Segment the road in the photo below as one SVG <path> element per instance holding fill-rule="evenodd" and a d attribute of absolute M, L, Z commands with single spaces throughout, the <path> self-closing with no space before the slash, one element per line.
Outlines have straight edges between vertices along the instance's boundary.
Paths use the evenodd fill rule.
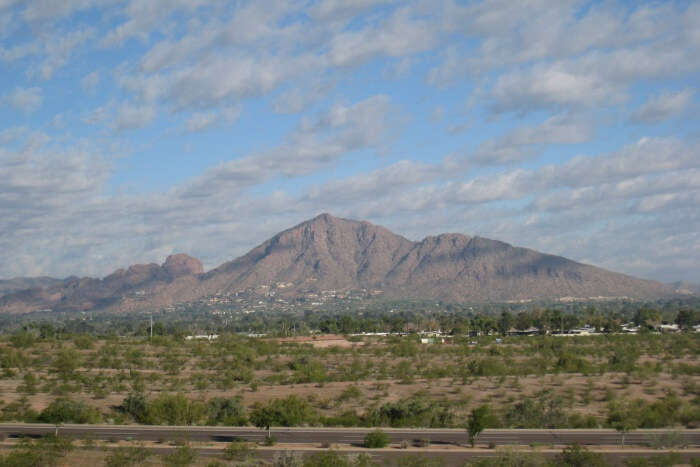
<path fill-rule="evenodd" d="M 66 424 L 58 428 L 59 434 L 72 437 L 111 440 L 161 440 L 184 439 L 192 441 L 229 441 L 235 439 L 261 441 L 267 435 L 265 431 L 249 427 L 164 426 L 120 425 L 80 425 Z M 510 444 L 528 445 L 532 444 L 561 445 L 576 443 L 584 445 L 620 445 L 622 434 L 610 429 L 562 430 L 510 430 L 490 429 L 484 431 L 478 438 L 478 444 L 493 443 L 497 445 Z M 272 428 L 272 434 L 279 443 L 334 443 L 360 445 L 370 429 L 364 428 L 283 428 Z M 454 429 L 383 429 L 393 442 L 426 440 L 434 444 L 467 444 L 466 430 Z M 10 436 L 37 436 L 56 432 L 56 426 L 48 424 L 0 424 L 0 432 Z M 627 434 L 624 441 L 628 445 L 648 446 L 671 430 L 637 430 Z M 700 446 L 700 430 L 673 430 L 683 437 L 687 446 Z"/>

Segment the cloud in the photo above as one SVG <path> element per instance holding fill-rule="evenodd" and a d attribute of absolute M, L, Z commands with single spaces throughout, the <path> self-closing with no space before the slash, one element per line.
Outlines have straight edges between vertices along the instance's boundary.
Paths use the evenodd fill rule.
<path fill-rule="evenodd" d="M 631 121 L 638 123 L 658 123 L 678 115 L 688 106 L 694 94 L 693 89 L 687 88 L 679 91 L 670 91 L 650 97 L 649 100 L 634 112 L 631 117 Z"/>
<path fill-rule="evenodd" d="M 391 106 L 389 98 L 383 95 L 377 95 L 351 105 L 337 104 L 314 119 L 303 122 L 299 128 L 286 137 L 285 141 L 279 146 L 231 161 L 209 170 L 180 189 L 180 195 L 186 198 L 204 198 L 217 195 L 226 196 L 232 192 L 237 193 L 255 184 L 279 177 L 301 176 L 331 165 L 340 158 L 353 151 L 370 148 L 374 148 L 383 143 L 392 126 L 389 116 Z"/>
<path fill-rule="evenodd" d="M 322 0 L 313 5 L 309 9 L 309 13 L 313 18 L 322 20 L 343 21 L 347 20 L 365 11 L 377 6 L 397 3 L 396 0 L 355 0 L 350 2 L 343 0 Z"/>
<path fill-rule="evenodd" d="M 129 103 L 123 103 L 118 108 L 116 116 L 115 129 L 120 130 L 127 130 L 143 128 L 151 123 L 156 118 L 156 112 L 154 107 L 149 105 L 140 105 Z"/>
<path fill-rule="evenodd" d="M 595 72 L 580 72 L 571 70 L 564 64 L 538 65 L 529 70 L 512 72 L 499 76 L 491 92 L 493 101 L 492 109 L 496 112 L 514 111 L 523 112 L 545 108 L 554 109 L 606 105 L 618 103 L 625 98 L 624 90 L 615 83 L 604 79 Z"/>
<path fill-rule="evenodd" d="M 94 91 L 99 83 L 100 77 L 99 71 L 95 70 L 82 78 L 81 82 L 81 86 L 84 92 L 89 92 L 95 92 Z"/>
<path fill-rule="evenodd" d="M 145 40 L 156 27 L 162 24 L 164 20 L 177 11 L 182 10 L 186 12 L 191 12 L 208 3 L 217 3 L 204 0 L 130 0 L 122 12 L 126 20 L 107 33 L 101 42 L 103 46 L 113 46 L 120 45 L 128 39 L 136 37 Z"/>
<path fill-rule="evenodd" d="M 0 274 L 101 274 L 136 261 L 160 261 L 171 251 L 185 251 L 202 257 L 209 268 L 238 255 L 279 230 L 321 212 L 371 220 L 416 238 L 448 230 L 484 235 L 649 276 L 669 277 L 695 271 L 700 260 L 699 153 L 691 121 L 678 128 L 661 128 L 669 137 L 640 138 L 628 122 L 653 123 L 675 118 L 692 106 L 700 49 L 700 6 L 690 2 L 614 2 L 481 0 L 466 2 L 448 0 L 399 2 L 382 0 L 287 2 L 271 0 L 228 2 L 217 0 L 83 0 L 12 2 L 0 0 L 0 59 L 8 65 L 10 86 L 0 98 L 7 110 L 30 113 L 42 109 L 43 101 L 70 102 L 74 111 L 63 112 L 64 127 L 50 126 L 55 111 L 21 125 L 11 120 L 0 135 L 0 250 L 7 254 Z M 113 170 L 100 144 L 124 144 L 126 132 L 158 122 L 172 138 L 198 145 L 239 118 L 262 118 L 275 111 L 273 135 L 283 135 L 242 154 L 232 153 L 218 166 L 200 168 L 192 177 L 160 191 L 130 196 L 128 188 L 112 186 L 129 175 Z M 110 132 L 74 127 L 75 119 L 105 126 Z M 412 132 L 403 144 L 393 144 L 396 133 L 407 127 Z M 148 133 L 128 133 L 131 144 L 142 145 Z M 486 140 L 467 152 L 458 150 L 475 137 Z M 105 58 L 98 70 L 84 68 L 97 56 Z M 571 146 L 575 144 L 582 155 L 570 159 Z M 432 116 L 439 124 L 420 125 Z M 37 88 L 36 80 L 54 80 Z M 643 102 L 630 112 L 626 104 Z M 229 137 L 241 137 L 237 125 Z"/>
<path fill-rule="evenodd" d="M 31 113 L 40 108 L 43 102 L 43 96 L 42 89 L 38 87 L 25 88 L 21 87 L 17 87 L 13 92 L 6 94 L 3 98 L 4 102 L 5 102 L 14 108 L 27 114 Z"/>
<path fill-rule="evenodd" d="M 401 57 L 428 50 L 436 44 L 440 32 L 435 23 L 412 15 L 410 9 L 399 9 L 383 23 L 375 27 L 367 27 L 362 29 L 345 31 L 335 35 L 331 40 L 328 58 L 331 64 L 338 67 L 355 66 L 378 56 Z"/>
<path fill-rule="evenodd" d="M 208 130 L 222 124 L 228 124 L 235 120 L 240 115 L 240 108 L 236 107 L 232 107 L 222 111 L 198 112 L 192 113 L 186 122 L 185 127 L 188 132 L 198 132 Z"/>
<path fill-rule="evenodd" d="M 446 27 L 453 32 L 461 34 L 477 42 L 477 50 L 472 47 L 462 50 L 454 46 L 447 49 L 442 63 L 432 69 L 430 73 L 430 83 L 437 85 L 447 85 L 466 75 L 483 73 L 513 65 L 550 61 L 579 56 L 601 49 L 615 50 L 645 42 L 652 43 L 670 35 L 678 37 L 693 29 L 692 20 L 687 22 L 688 12 L 694 8 L 670 2 L 658 4 L 643 4 L 631 6 L 609 2 L 592 3 L 583 9 L 580 1 L 557 2 L 556 6 L 544 0 L 524 3 L 497 0 L 462 4 L 447 2 L 443 4 L 442 17 Z"/>
<path fill-rule="evenodd" d="M 94 36 L 95 32 L 93 28 L 85 28 L 70 33 L 48 38 L 44 44 L 45 59 L 35 67 L 29 67 L 29 75 L 38 74 L 42 79 L 47 80 L 51 78 L 56 70 L 64 66 L 70 58 L 73 50 L 87 41 Z"/>
<path fill-rule="evenodd" d="M 575 118 L 570 115 L 556 115 L 545 120 L 542 124 L 534 126 L 523 126 L 513 129 L 499 137 L 485 142 L 479 145 L 470 161 L 483 165 L 505 164 L 515 162 L 519 162 L 530 159 L 536 155 L 536 150 L 546 145 L 567 144 L 578 144 L 590 140 L 595 133 L 591 123 L 580 118 Z"/>

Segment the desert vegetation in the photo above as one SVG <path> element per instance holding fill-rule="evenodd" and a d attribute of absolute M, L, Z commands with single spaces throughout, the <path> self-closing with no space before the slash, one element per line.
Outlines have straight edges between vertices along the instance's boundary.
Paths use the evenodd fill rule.
<path fill-rule="evenodd" d="M 547 335 L 503 336 L 512 326 L 529 327 L 540 315 L 526 316 L 475 316 L 466 326 L 491 320 L 494 329 L 490 335 L 470 336 L 458 322 L 450 335 L 424 344 L 417 333 L 383 336 L 338 336 L 327 342 L 315 334 L 296 340 L 223 333 L 213 340 L 185 340 L 181 335 L 158 332 L 152 337 L 138 333 L 125 336 L 70 332 L 47 324 L 36 324 L 3 336 L 0 340 L 0 420 L 55 423 L 132 423 L 162 425 L 334 426 L 464 428 L 477 408 L 483 428 L 622 428 L 697 427 L 700 423 L 699 361 L 700 336 L 693 332 L 666 334 L 643 332 L 633 335 L 610 333 L 591 336 L 563 337 Z M 644 312 L 637 313 L 641 330 L 654 328 L 646 321 L 659 318 Z M 613 318 L 607 317 L 598 324 L 604 329 Z M 420 323 L 438 329 L 441 323 Z"/>

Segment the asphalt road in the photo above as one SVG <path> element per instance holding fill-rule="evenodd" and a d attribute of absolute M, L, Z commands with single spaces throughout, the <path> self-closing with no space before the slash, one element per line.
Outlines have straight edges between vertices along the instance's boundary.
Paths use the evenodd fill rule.
<path fill-rule="evenodd" d="M 249 427 L 159 426 L 119 425 L 79 425 L 67 424 L 58 427 L 58 434 L 66 436 L 111 440 L 166 440 L 181 439 L 193 441 L 217 441 L 226 442 L 234 439 L 261 441 L 267 435 L 265 431 Z M 478 444 L 522 444 L 564 445 L 575 443 L 583 445 L 620 445 L 622 435 L 614 430 L 604 429 L 576 430 L 489 430 L 484 431 L 478 438 Z M 279 443 L 336 443 L 361 445 L 370 428 L 279 428 L 272 428 L 272 434 Z M 383 429 L 393 442 L 427 440 L 433 443 L 466 444 L 468 440 L 466 430 L 454 429 Z M 687 447 L 700 446 L 700 430 L 636 430 L 625 435 L 625 445 L 647 446 L 671 431 L 683 437 Z M 10 436 L 37 436 L 56 432 L 56 426 L 48 424 L 0 424 L 0 432 Z"/>

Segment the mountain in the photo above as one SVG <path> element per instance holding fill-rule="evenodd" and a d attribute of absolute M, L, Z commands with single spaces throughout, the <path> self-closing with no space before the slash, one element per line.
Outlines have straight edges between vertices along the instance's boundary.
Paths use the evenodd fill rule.
<path fill-rule="evenodd" d="M 426 299 L 431 298 L 452 301 L 491 301 L 524 300 L 536 298 L 577 298 L 582 299 L 607 297 L 651 298 L 673 294 L 672 288 L 657 282 L 639 279 L 524 248 L 514 247 L 504 242 L 459 234 L 444 234 L 413 242 L 386 229 L 369 223 L 337 218 L 327 214 L 323 214 L 278 234 L 243 256 L 204 274 L 202 284 L 212 293 L 227 293 L 261 284 L 292 283 L 284 291 L 288 295 L 305 290 L 341 290 L 362 288 L 382 290 L 385 297 Z"/>
<path fill-rule="evenodd" d="M 10 293 L 31 288 L 42 288 L 58 284 L 65 280 L 56 278 L 41 276 L 43 277 L 20 277 L 4 280 L 0 280 L 0 296 Z"/>
<path fill-rule="evenodd" d="M 379 290 L 386 298 L 435 299 L 457 302 L 526 300 L 543 298 L 569 300 L 599 298 L 615 298 L 648 299 L 674 295 L 673 287 L 652 281 L 639 279 L 555 256 L 485 238 L 452 233 L 428 237 L 418 242 L 411 241 L 384 228 L 367 222 L 336 218 L 328 214 L 323 214 L 276 235 L 242 256 L 203 274 L 200 261 L 185 255 L 171 255 L 161 267 L 155 264 L 133 266 L 126 270 L 121 269 L 103 279 L 82 278 L 46 288 L 19 292 L 0 298 L 0 311 L 18 313 L 44 308 L 59 310 L 109 309 L 123 312 L 166 306 L 220 294 L 227 295 L 262 286 L 274 287 L 278 296 L 297 297 L 306 293 L 332 290 L 343 291 L 358 289 Z"/>
<path fill-rule="evenodd" d="M 58 284 L 43 288 L 33 288 L 17 292 L 0 297 L 0 312 L 21 313 L 45 309 L 60 311 L 79 311 L 112 308 L 119 305 L 122 301 L 135 300 L 145 306 L 154 306 L 153 297 L 158 295 L 161 289 L 181 278 L 194 278 L 203 272 L 202 264 L 198 259 L 182 254 L 170 255 L 162 265 L 152 264 L 135 264 L 126 269 L 119 269 L 102 279 L 88 278 L 71 278 Z"/>

